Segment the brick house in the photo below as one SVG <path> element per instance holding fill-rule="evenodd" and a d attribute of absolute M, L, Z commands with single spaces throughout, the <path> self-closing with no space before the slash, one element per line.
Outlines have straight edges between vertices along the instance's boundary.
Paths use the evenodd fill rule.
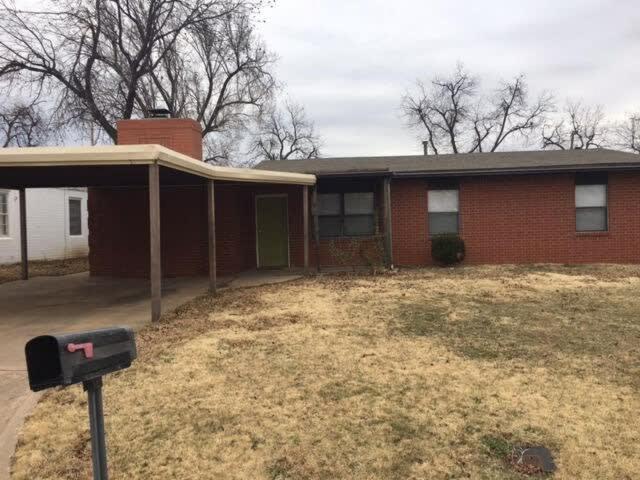
<path fill-rule="evenodd" d="M 262 162 L 255 169 L 316 175 L 316 187 L 308 190 L 299 185 L 260 185 L 230 182 L 218 184 L 215 194 L 217 273 L 225 276 L 256 268 L 305 268 L 303 193 L 308 191 L 308 265 L 319 268 L 351 265 L 388 264 L 399 266 L 431 265 L 430 238 L 437 233 L 457 233 L 466 241 L 466 263 L 583 263 L 600 262 L 631 263 L 640 262 L 640 156 L 612 150 L 573 150 L 392 157 L 340 158 Z M 145 188 L 128 190 L 102 188 L 89 190 L 90 267 L 92 275 L 147 276 L 149 269 L 145 218 Z M 176 185 L 162 190 L 162 276 L 205 275 L 208 269 L 206 188 Z M 203 158 L 199 124 L 183 119 L 122 120 L 118 125 L 118 144 L 159 144 L 199 160 Z M 131 232 L 123 237 L 109 232 Z"/>
<path fill-rule="evenodd" d="M 458 233 L 466 242 L 468 264 L 544 262 L 573 263 L 605 262 L 636 263 L 640 261 L 640 156 L 609 150 L 523 152 L 428 156 L 351 158 L 263 162 L 253 170 L 213 166 L 202 161 L 202 140 L 198 123 L 187 119 L 155 118 L 118 122 L 118 146 L 9 148 L 0 150 L 0 189 L 19 189 L 21 206 L 26 203 L 26 188 L 88 187 L 89 262 L 91 275 L 150 278 L 152 320 L 160 318 L 162 277 L 209 275 L 210 289 L 215 292 L 217 276 L 234 275 L 246 270 L 269 268 L 301 268 L 380 264 L 403 266 L 431 265 L 430 245 L 433 234 Z M 28 244 L 21 240 L 23 279 L 28 277 Z M 26 221 L 19 224 L 26 234 Z"/>
<path fill-rule="evenodd" d="M 640 155 L 601 149 L 596 150 L 548 151 L 463 154 L 455 155 L 351 158 L 263 162 L 256 168 L 314 174 L 317 178 L 317 218 L 319 242 L 315 250 L 322 266 L 344 263 L 365 264 L 370 260 L 373 241 L 386 246 L 389 262 L 399 266 L 423 266 L 431 264 L 430 245 L 432 235 L 440 233 L 457 233 L 464 239 L 467 252 L 465 262 L 471 264 L 494 263 L 591 263 L 595 262 L 640 263 Z M 385 185 L 388 190 L 390 215 L 389 231 L 384 231 Z M 346 258 L 341 246 L 349 250 L 352 257 Z"/>

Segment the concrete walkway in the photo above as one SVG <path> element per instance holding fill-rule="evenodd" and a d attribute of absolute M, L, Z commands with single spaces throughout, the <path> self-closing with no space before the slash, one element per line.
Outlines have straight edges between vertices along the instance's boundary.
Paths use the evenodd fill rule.
<path fill-rule="evenodd" d="M 149 282 L 137 279 L 92 278 L 86 272 L 62 277 L 37 277 L 27 281 L 17 281 L 0 285 L 0 423 L 0 480 L 8 480 L 10 462 L 19 430 L 25 418 L 36 404 L 39 396 L 29 391 L 24 356 L 24 345 L 32 337 L 43 334 L 79 331 L 119 325 L 125 325 L 137 329 L 150 321 Z M 207 278 L 163 279 L 163 312 L 168 312 L 197 296 L 206 293 L 208 287 Z M 302 277 L 298 273 L 286 271 L 245 272 L 233 278 L 220 278 L 220 288 L 243 288 L 289 281 Z"/>

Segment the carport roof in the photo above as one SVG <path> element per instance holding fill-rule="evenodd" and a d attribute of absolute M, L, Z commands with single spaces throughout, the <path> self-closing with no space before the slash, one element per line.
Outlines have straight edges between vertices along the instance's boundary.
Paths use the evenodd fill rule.
<path fill-rule="evenodd" d="M 147 181 L 146 166 L 156 163 L 161 167 L 161 183 L 167 185 L 204 183 L 207 179 L 234 182 L 310 185 L 316 184 L 315 175 L 297 173 L 214 166 L 158 145 L 120 145 L 114 146 L 71 147 L 37 147 L 0 149 L 0 188 L 36 187 L 146 185 Z"/>

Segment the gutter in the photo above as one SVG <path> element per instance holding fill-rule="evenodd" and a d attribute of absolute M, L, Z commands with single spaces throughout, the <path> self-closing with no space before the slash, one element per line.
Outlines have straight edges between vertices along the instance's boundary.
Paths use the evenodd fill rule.
<path fill-rule="evenodd" d="M 393 172 L 393 178 L 443 177 L 462 176 L 487 176 L 510 175 L 542 174 L 565 173 L 570 173 L 590 171 L 613 171 L 640 170 L 640 164 L 602 164 L 600 165 L 575 165 L 567 166 L 520 168 L 490 169 L 468 169 L 432 171 L 421 171 Z"/>

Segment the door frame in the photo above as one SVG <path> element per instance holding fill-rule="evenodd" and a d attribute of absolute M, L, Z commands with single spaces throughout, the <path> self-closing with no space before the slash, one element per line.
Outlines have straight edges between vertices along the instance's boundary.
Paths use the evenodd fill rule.
<path fill-rule="evenodd" d="M 262 198 L 269 198 L 280 197 L 285 199 L 286 219 L 285 225 L 286 227 L 287 249 L 287 263 L 286 268 L 291 268 L 290 249 L 289 219 L 288 196 L 289 194 L 284 193 L 280 194 L 259 194 L 255 195 L 254 203 L 255 219 L 255 237 L 256 259 L 256 269 L 264 268 L 260 266 L 259 247 L 258 217 L 258 201 Z"/>

